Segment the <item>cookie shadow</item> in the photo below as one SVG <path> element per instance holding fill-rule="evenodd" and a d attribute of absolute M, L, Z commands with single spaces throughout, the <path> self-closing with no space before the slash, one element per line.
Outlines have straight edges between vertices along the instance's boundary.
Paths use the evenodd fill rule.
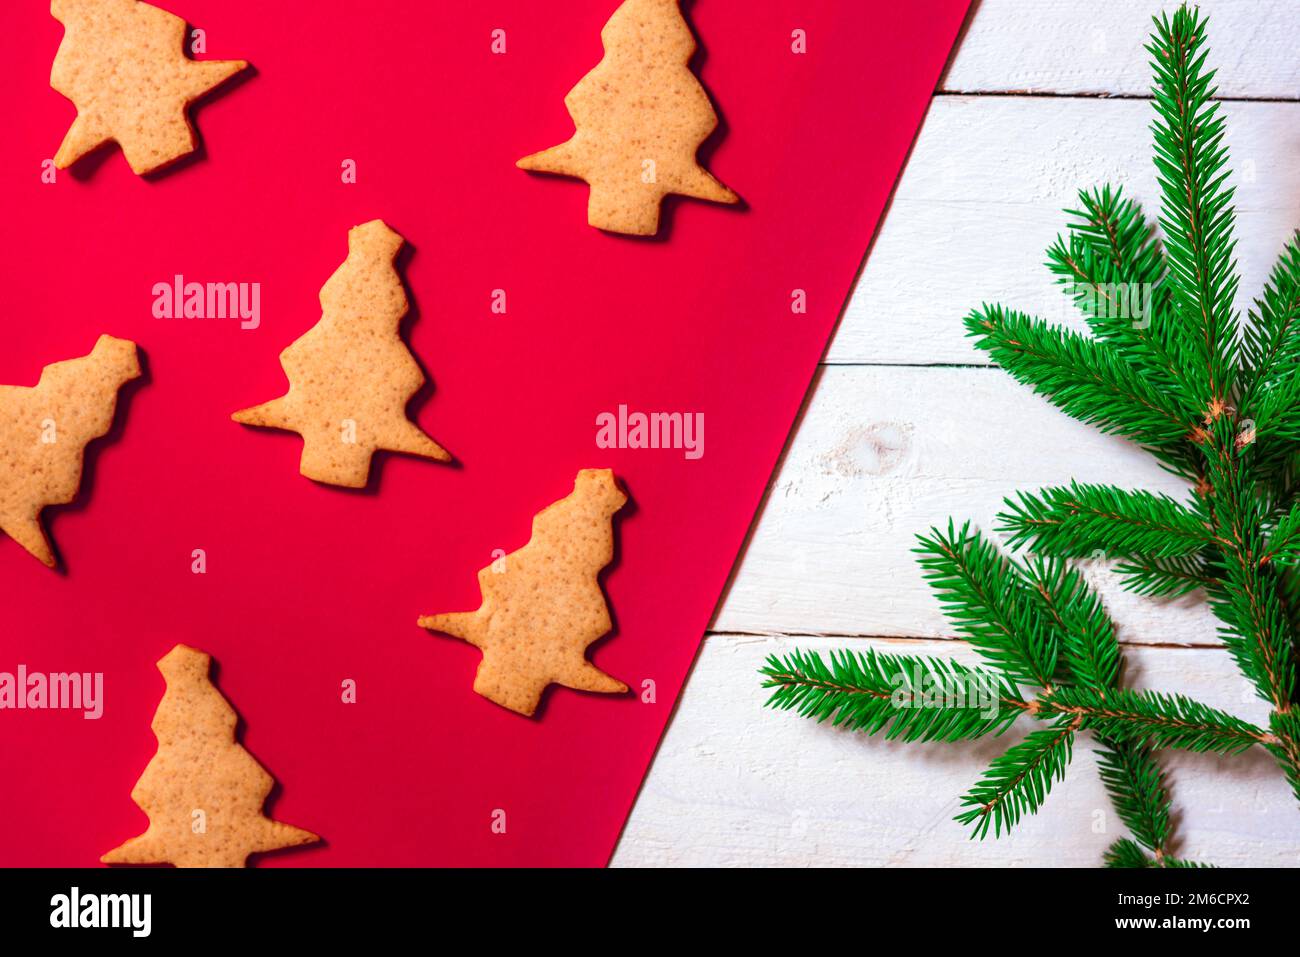
<path fill-rule="evenodd" d="M 245 68 L 206 92 L 186 106 L 186 118 L 195 138 L 194 150 L 157 169 L 143 175 L 143 179 L 151 183 L 171 176 L 208 159 L 208 150 L 199 120 L 199 113 L 203 107 L 216 100 L 222 98 L 255 79 L 259 74 L 255 65 L 250 63 Z"/>
<path fill-rule="evenodd" d="M 210 656 L 208 679 L 237 716 L 234 734 L 235 743 L 246 752 L 271 776 L 272 786 L 262 804 L 262 814 L 273 822 L 277 820 L 274 813 L 276 803 L 283 792 L 283 785 L 264 761 L 246 744 L 247 724 L 242 714 L 221 689 L 221 663 L 214 657 Z M 245 867 L 254 867 L 263 857 L 277 857 L 287 853 L 306 853 L 313 850 L 320 851 L 329 844 L 325 838 L 317 834 L 318 841 L 308 844 L 295 845 L 250 854 Z M 279 821 L 285 824 L 305 830 L 312 830 L 290 821 Z"/>

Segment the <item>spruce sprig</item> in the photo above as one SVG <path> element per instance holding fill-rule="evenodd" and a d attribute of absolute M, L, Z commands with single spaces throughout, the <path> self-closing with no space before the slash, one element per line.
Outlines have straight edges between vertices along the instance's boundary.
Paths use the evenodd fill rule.
<path fill-rule="evenodd" d="M 1007 510 L 999 516 L 999 528 L 1013 548 L 1032 540 L 1036 552 L 1064 557 L 1086 558 L 1102 553 L 1118 556 L 1160 559 L 1188 557 L 1216 545 L 1206 517 L 1165 495 L 1141 490 L 1124 490 L 1107 486 L 1073 483 L 1068 487 L 1047 488 L 1035 494 L 1021 493 L 1016 500 L 1007 500 Z"/>
<path fill-rule="evenodd" d="M 1171 833 L 1170 803 L 1162 773 L 1155 761 L 1152 749 L 1145 741 L 1134 744 L 1108 742 L 1108 747 L 1098 752 L 1099 773 L 1111 797 L 1117 813 L 1132 834 L 1135 842 L 1161 858 Z"/>
<path fill-rule="evenodd" d="M 1066 211 L 1071 218 L 1067 237 L 1059 237 L 1048 251 L 1048 267 L 1082 311 L 1095 337 L 1142 353 L 1159 390 L 1174 397 L 1187 415 L 1195 415 L 1195 401 L 1182 384 L 1169 335 L 1171 298 L 1163 255 L 1153 230 L 1136 202 L 1123 197 L 1122 189 L 1107 187 L 1079 192 L 1080 209 Z"/>
<path fill-rule="evenodd" d="M 1264 553 L 1260 559 L 1261 563 L 1271 562 L 1278 565 L 1288 566 L 1300 563 L 1300 503 L 1294 505 L 1277 521 L 1276 525 L 1268 536 Z"/>
<path fill-rule="evenodd" d="M 1011 830 L 1023 814 L 1035 812 L 1044 800 L 1054 781 L 1061 780 L 1072 757 L 1074 737 L 1080 722 L 1075 719 L 1064 719 L 1049 727 L 1031 732 L 1021 741 L 996 758 L 982 779 L 960 800 L 964 809 L 955 819 L 962 824 L 973 825 L 972 836 L 983 838 L 992 826 L 995 837 Z"/>
<path fill-rule="evenodd" d="M 1167 251 L 1168 278 L 1172 289 L 1175 341 L 1180 360 L 1180 371 L 1207 413 L 1229 400 L 1236 372 L 1238 329 L 1233 303 L 1239 281 L 1235 261 L 1233 188 L 1226 185 L 1228 153 L 1223 143 L 1225 126 L 1213 85 L 1215 70 L 1207 70 L 1206 24 L 1197 11 L 1183 6 L 1171 18 L 1164 14 L 1155 19 L 1156 32 L 1147 48 L 1155 76 L 1153 91 L 1156 120 L 1153 126 L 1155 161 L 1162 197 L 1160 221 Z"/>
<path fill-rule="evenodd" d="M 1239 388 L 1243 408 L 1253 408 L 1259 397 L 1266 391 L 1293 384 L 1300 369 L 1300 247 L 1300 235 L 1295 235 L 1287 245 L 1275 266 L 1261 298 L 1256 301 L 1243 332 L 1241 347 L 1242 369 Z"/>
<path fill-rule="evenodd" d="M 934 528 L 929 536 L 920 537 L 919 563 L 952 621 L 988 662 L 1016 681 L 1039 686 L 1051 686 L 1059 647 L 1056 632 L 1048 628 L 1039 606 L 1018 586 L 1024 581 L 1021 569 L 1000 553 L 994 545 L 970 530 L 969 523 L 958 529 L 950 522 L 946 533 Z"/>
<path fill-rule="evenodd" d="M 1207 589 L 1213 586 L 1214 580 L 1200 556 L 1175 559 L 1154 559 L 1121 561 L 1115 568 L 1125 588 L 1145 597 L 1177 598 L 1200 589 Z"/>
<path fill-rule="evenodd" d="M 1075 680 L 1087 687 L 1106 689 L 1115 685 L 1122 669 L 1122 658 L 1114 626 L 1095 593 L 1090 591 L 1079 571 L 1052 557 L 1034 556 L 1025 567 L 1025 575 L 1034 593 L 1034 598 L 1059 634 L 1059 643 L 1065 670 L 1061 677 L 1064 682 Z"/>
<path fill-rule="evenodd" d="M 1134 841 L 1126 838 L 1117 841 L 1104 853 L 1104 863 L 1109 868 L 1150 868 L 1161 867 L 1177 869 L 1204 868 L 1210 865 L 1159 855 L 1153 859 L 1145 855 L 1141 847 Z"/>
<path fill-rule="evenodd" d="M 1297 707 L 1297 647 L 1300 643 L 1300 232 L 1287 245 L 1244 324 L 1233 306 L 1238 287 L 1225 129 L 1208 60 L 1205 18 L 1185 5 L 1172 15 L 1156 16 L 1148 50 L 1154 75 L 1152 135 L 1160 193 L 1159 238 L 1136 203 L 1109 186 L 1081 192 L 1065 233 L 1047 251 L 1047 266 L 1085 316 L 1091 335 L 1081 335 L 996 304 L 985 304 L 965 318 L 968 333 L 1004 370 L 1075 418 L 1136 441 L 1189 484 L 1184 500 L 1147 491 L 1074 483 L 1008 498 L 998 526 L 1011 547 L 1029 552 L 1019 561 L 965 523 L 919 536 L 919 563 L 951 621 L 990 667 L 970 670 L 935 659 L 842 652 L 827 664 L 814 652 L 796 652 L 763 668 L 772 706 L 904 740 L 961 740 L 1004 732 L 1022 718 L 1038 725 L 1000 757 L 962 799 L 958 819 L 977 837 L 1003 834 L 1043 804 L 1053 784 L 1065 775 L 1077 735 L 1087 732 L 1098 740 L 1100 777 L 1131 836 L 1113 842 L 1103 860 L 1114 867 L 1198 867 L 1169 853 L 1175 841 L 1170 797 L 1155 749 L 1234 754 L 1260 746 L 1273 756 L 1300 801 L 1300 711 Z M 1266 729 L 1179 694 L 1123 688 L 1124 659 L 1112 621 L 1071 560 L 1099 556 L 1116 559 L 1124 588 L 1157 598 L 1203 591 L 1220 622 L 1225 648 L 1271 709 Z M 923 684 L 995 683 L 995 703 L 982 713 L 965 701 L 916 694 L 904 671 Z"/>
<path fill-rule="evenodd" d="M 1075 717 L 1084 726 L 1111 740 L 1151 743 L 1159 747 L 1236 755 L 1271 739 L 1262 730 L 1233 716 L 1183 696 L 1112 688 L 1108 692 L 1082 687 L 1062 687 L 1039 697 L 1035 703 L 1042 714 Z"/>
<path fill-rule="evenodd" d="M 1114 346 L 1062 328 L 1052 326 L 1013 310 L 987 304 L 966 318 L 967 331 L 977 338 L 977 346 L 989 352 L 997 364 L 1039 392 L 1072 417 L 1137 441 L 1170 465 L 1185 465 L 1184 440 L 1196 423 L 1171 395 L 1131 366 Z"/>
<path fill-rule="evenodd" d="M 871 649 L 864 653 L 831 652 L 827 662 L 813 652 L 796 651 L 785 658 L 770 656 L 762 672 L 768 679 L 764 686 L 776 689 L 769 703 L 778 709 L 793 710 L 806 717 L 873 734 L 883 731 L 886 738 L 910 741 L 958 741 L 1000 734 L 1030 707 L 1013 683 L 997 674 L 940 659 L 881 654 Z"/>

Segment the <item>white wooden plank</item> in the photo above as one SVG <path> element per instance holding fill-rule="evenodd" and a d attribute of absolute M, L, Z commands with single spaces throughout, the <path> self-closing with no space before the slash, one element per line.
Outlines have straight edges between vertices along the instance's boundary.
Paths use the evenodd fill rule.
<path fill-rule="evenodd" d="M 1076 479 L 1183 494 L 1181 483 L 1135 446 L 1072 420 L 996 368 L 976 369 L 847 366 L 824 368 L 807 412 L 776 479 L 758 525 L 714 625 L 718 631 L 937 637 L 953 635 L 914 560 L 915 535 L 952 517 L 991 530 L 1004 498 L 1019 489 L 1031 490 Z M 1123 592 L 1100 561 L 1089 563 L 1087 574 L 1097 583 L 1126 640 L 1167 643 L 1215 644 L 1215 624 L 1199 596 L 1160 602 Z"/>
<path fill-rule="evenodd" d="M 1030 91 L 1042 93 L 1147 95 L 1151 76 L 1145 49 L 1153 13 L 1177 9 L 1175 0 L 980 0 L 942 86 L 953 91 Z M 1210 17 L 1211 63 L 1219 67 L 1220 95 L 1234 97 L 1297 98 L 1300 94 L 1300 57 L 1295 40 L 1296 10 L 1295 0 L 1198 0 L 1201 11 Z"/>
<path fill-rule="evenodd" d="M 999 302 L 1059 321 L 1075 323 L 1074 309 L 1043 265 L 1044 252 L 1067 221 L 1061 208 L 1074 206 L 1078 189 L 1108 182 L 1126 187 L 1153 219 L 1158 210 L 1158 193 L 1149 142 L 1150 105 L 1142 101 L 973 97 L 941 97 L 934 101 L 895 197 L 827 357 L 829 362 L 905 363 L 986 362 L 964 337 L 961 318 L 983 301 Z M 1243 278 L 1239 303 L 1243 308 L 1259 293 L 1282 246 L 1300 224 L 1300 103 L 1227 103 L 1228 143 L 1237 173 L 1238 255 Z"/>
<path fill-rule="evenodd" d="M 819 725 L 793 714 L 761 708 L 766 697 L 756 673 L 766 656 L 800 647 L 830 648 L 847 644 L 815 638 L 709 637 L 627 825 L 612 863 L 622 866 L 898 865 L 911 866 L 1099 866 L 1104 848 L 1124 833 L 1098 780 L 1091 741 L 1082 736 L 1066 779 L 1055 786 L 1044 807 L 1007 837 L 976 842 L 953 819 L 960 795 L 977 779 L 987 763 L 1020 735 L 959 744 L 901 744 Z M 1300 819 L 1290 792 L 1269 756 L 1261 750 L 1231 759 L 1165 752 L 1161 760 L 1171 780 L 1178 815 L 1179 854 L 1228 866 L 1295 866 L 1300 860 Z M 1263 702 L 1246 698 L 1227 653 L 1220 649 L 1139 649 L 1128 651 L 1135 686 L 1179 690 L 1257 722 L 1263 718 Z M 890 650 L 974 659 L 968 646 L 954 642 L 896 641 L 872 643 Z"/>

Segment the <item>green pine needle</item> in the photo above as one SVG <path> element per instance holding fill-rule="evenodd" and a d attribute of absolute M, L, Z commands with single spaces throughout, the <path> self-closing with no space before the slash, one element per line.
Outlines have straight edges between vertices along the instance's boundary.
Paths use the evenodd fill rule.
<path fill-rule="evenodd" d="M 1240 379 L 1241 407 L 1246 418 L 1255 418 L 1257 400 L 1264 394 L 1277 389 L 1293 389 L 1300 371 L 1300 233 L 1288 243 L 1273 270 L 1261 298 L 1257 300 L 1250 314 L 1250 322 L 1244 327 L 1241 341 L 1242 371 Z"/>
<path fill-rule="evenodd" d="M 1290 375 L 1268 388 L 1260 388 L 1252 400 L 1252 415 L 1243 428 L 1238 445 L 1257 444 L 1257 451 L 1267 464 L 1273 464 L 1300 440 L 1300 375 Z"/>
<path fill-rule="evenodd" d="M 1228 153 L 1224 143 L 1224 124 L 1212 84 L 1216 71 L 1206 69 L 1206 23 L 1197 11 L 1183 6 L 1170 18 L 1166 14 L 1155 19 L 1156 33 L 1148 48 L 1155 77 L 1153 89 L 1155 163 L 1162 195 L 1160 222 L 1168 255 L 1169 281 L 1182 335 L 1182 374 L 1206 409 L 1229 397 L 1236 371 L 1238 328 L 1232 305 L 1239 281 L 1235 269 L 1233 188 L 1226 186 Z"/>
<path fill-rule="evenodd" d="M 1279 565 L 1294 565 L 1300 562 L 1300 503 L 1297 503 L 1279 520 L 1268 539 L 1263 555 L 1260 559 L 1261 563 L 1273 562 Z"/>
<path fill-rule="evenodd" d="M 1024 814 L 1037 812 L 1055 781 L 1062 780 L 1072 756 L 1072 748 L 1077 719 L 1067 718 L 1050 727 L 1033 731 L 1022 741 L 995 759 L 980 781 L 962 799 L 961 804 L 968 809 L 954 817 L 959 823 L 972 826 L 971 838 L 983 839 L 992 827 L 995 838 L 1011 830 Z"/>
<path fill-rule="evenodd" d="M 1044 715 L 1072 716 L 1083 721 L 1084 725 L 1103 737 L 1120 742 L 1152 741 L 1157 747 L 1235 755 L 1264 742 L 1264 732 L 1250 723 L 1181 695 L 1114 689 L 1107 692 L 1077 687 L 1062 687 L 1038 697 L 1036 704 Z"/>
<path fill-rule="evenodd" d="M 1144 559 L 1121 562 L 1115 568 L 1125 588 L 1140 595 L 1158 598 L 1177 598 L 1199 589 L 1212 588 L 1216 583 L 1203 562 L 1198 556 L 1172 559 Z"/>
<path fill-rule="evenodd" d="M 883 731 L 886 738 L 910 741 L 955 741 L 1000 734 L 1027 710 L 1015 685 L 989 672 L 938 659 L 882 654 L 870 649 L 866 652 L 830 651 L 828 662 L 815 652 L 797 650 L 785 658 L 770 656 L 761 672 L 766 678 L 763 687 L 775 689 L 766 704 L 777 709 L 793 709 L 803 716 L 872 734 Z"/>
<path fill-rule="evenodd" d="M 1225 543 L 1222 552 L 1222 588 L 1211 595 L 1212 607 L 1225 626 L 1219 633 L 1242 671 L 1255 685 L 1260 695 L 1278 710 L 1288 710 L 1295 691 L 1295 652 L 1290 620 L 1281 598 L 1279 578 L 1260 562 L 1267 553 L 1264 542 L 1267 513 L 1248 467 L 1248 458 L 1233 449 L 1229 424 L 1222 420 L 1207 432 L 1207 477 L 1212 488 L 1218 538 Z"/>
<path fill-rule="evenodd" d="M 1094 335 L 1138 354 L 1161 390 L 1174 398 L 1190 419 L 1199 411 L 1195 398 L 1187 392 L 1178 373 L 1179 365 L 1170 339 L 1174 325 L 1165 259 L 1154 231 L 1135 201 L 1124 198 L 1122 188 L 1104 187 L 1079 193 L 1080 208 L 1066 211 L 1071 218 L 1068 240 L 1060 235 L 1048 251 L 1048 266 L 1085 316 Z"/>
<path fill-rule="evenodd" d="M 1140 443 L 1173 465 L 1185 462 L 1184 441 L 1195 424 L 1177 402 L 1156 383 L 1128 363 L 1119 350 L 1082 335 L 988 303 L 965 318 L 967 333 L 977 339 L 976 344 L 1020 382 L 1029 385 L 1072 417 L 1096 425 L 1104 432 L 1122 434 Z"/>
<path fill-rule="evenodd" d="M 1300 800 L 1300 733 L 1300 711 L 1293 708 L 1284 711 L 1276 711 L 1270 717 L 1270 737 L 1265 743 L 1266 748 L 1275 758 L 1282 769 L 1297 799 Z"/>
<path fill-rule="evenodd" d="M 1104 864 L 1106 868 L 1129 869 L 1137 869 L 1152 868 L 1156 866 L 1155 861 L 1145 853 L 1139 845 L 1129 838 L 1116 840 L 1104 853 Z"/>
<path fill-rule="evenodd" d="M 1119 816 L 1132 833 L 1135 840 L 1149 851 L 1162 853 L 1170 835 L 1170 804 L 1162 773 L 1155 761 L 1151 748 L 1145 743 L 1112 742 L 1098 753 L 1099 772 Z"/>
<path fill-rule="evenodd" d="M 1000 530 L 1008 535 L 1008 544 L 1014 548 L 1030 542 L 1036 552 L 1064 557 L 1139 556 L 1158 559 L 1190 557 L 1215 544 L 1206 518 L 1165 495 L 1141 490 L 1123 490 L 1111 487 L 1073 483 L 1068 487 L 1051 487 L 1035 493 L 1021 492 L 1017 498 L 1006 500 L 1007 510 L 1000 514 Z"/>
<path fill-rule="evenodd" d="M 934 528 L 928 536 L 919 536 L 919 565 L 956 627 L 968 638 L 984 659 L 1015 681 L 1045 687 L 1052 685 L 1058 654 L 1055 630 L 1044 619 L 1040 605 L 1026 591 L 1023 570 L 967 524 L 958 529 L 950 522 L 946 532 Z"/>
<path fill-rule="evenodd" d="M 1119 839 L 1108 848 L 1104 856 L 1104 865 L 1108 868 L 1132 869 L 1151 868 L 1190 869 L 1211 868 L 1215 865 L 1199 863 L 1167 857 L 1157 860 L 1146 855 L 1138 844 L 1129 839 Z"/>
<path fill-rule="evenodd" d="M 1087 585 L 1080 573 L 1063 562 L 1049 557 L 1035 556 L 1028 564 L 1025 574 L 1042 604 L 1046 618 L 1058 631 L 1062 659 L 1066 666 L 1068 680 L 1099 689 L 1111 687 L 1118 681 L 1122 668 L 1122 658 L 1113 623 L 1096 595 Z"/>

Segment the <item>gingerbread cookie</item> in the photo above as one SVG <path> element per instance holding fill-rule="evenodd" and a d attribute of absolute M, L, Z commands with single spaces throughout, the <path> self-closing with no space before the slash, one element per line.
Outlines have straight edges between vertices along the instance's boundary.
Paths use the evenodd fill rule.
<path fill-rule="evenodd" d="M 708 96 L 688 65 L 697 45 L 676 0 L 625 0 L 601 31 L 605 57 L 564 99 L 575 126 L 575 135 L 565 143 L 517 161 L 519 168 L 579 178 L 590 184 L 588 223 L 603 230 L 634 235 L 652 235 L 658 232 L 661 202 L 667 194 L 679 194 L 721 203 L 736 204 L 740 198 L 697 164 L 697 150 L 719 124 Z"/>
<path fill-rule="evenodd" d="M 479 648 L 483 654 L 473 687 L 477 693 L 513 711 L 530 716 L 536 712 L 543 690 L 553 682 L 579 690 L 625 694 L 628 686 L 595 668 L 585 657 L 585 648 L 611 630 L 612 621 L 597 577 L 614 555 L 612 516 L 628 501 L 611 470 L 586 470 L 578 473 L 573 493 L 536 514 L 529 543 L 477 573 L 483 602 L 476 612 L 423 616 L 417 621 L 421 627 L 455 636 Z"/>
<path fill-rule="evenodd" d="M 52 66 L 51 87 L 75 103 L 78 113 L 54 159 L 58 169 L 67 168 L 83 156 L 111 141 L 118 142 L 132 171 L 143 176 L 194 151 L 196 136 L 187 116 L 189 105 L 249 65 L 244 61 L 194 61 L 185 56 L 185 20 L 138 0 L 51 0 L 51 14 L 65 25 L 65 33 Z"/>
<path fill-rule="evenodd" d="M 48 567 L 56 567 L 56 557 L 41 525 L 40 514 L 46 506 L 70 504 L 75 498 L 81 483 L 86 445 L 109 432 L 115 415 L 118 392 L 125 383 L 141 375 L 135 343 L 103 335 L 88 356 L 47 365 L 35 387 L 0 386 L 0 529 Z"/>
<path fill-rule="evenodd" d="M 300 472 L 318 482 L 357 488 L 367 485 L 373 453 L 382 449 L 445 461 L 452 457 L 406 417 L 406 405 L 426 381 L 424 375 L 400 337 L 400 324 L 408 309 L 407 297 L 393 263 L 404 239 L 378 219 L 351 229 L 348 235 L 349 256 L 321 289 L 322 318 L 314 327 L 283 351 L 279 359 L 291 384 L 287 395 L 233 415 L 239 423 L 298 432 L 304 440 Z"/>
<path fill-rule="evenodd" d="M 148 830 L 101 857 L 103 864 L 149 864 L 170 863 L 178 867 L 243 867 L 250 854 L 317 842 L 318 835 L 267 818 L 262 807 L 273 786 L 273 778 L 236 740 L 237 714 L 209 679 L 210 656 L 180 643 L 157 663 L 167 687 L 151 725 L 159 747 L 132 791 L 132 800 L 150 816 Z"/>

